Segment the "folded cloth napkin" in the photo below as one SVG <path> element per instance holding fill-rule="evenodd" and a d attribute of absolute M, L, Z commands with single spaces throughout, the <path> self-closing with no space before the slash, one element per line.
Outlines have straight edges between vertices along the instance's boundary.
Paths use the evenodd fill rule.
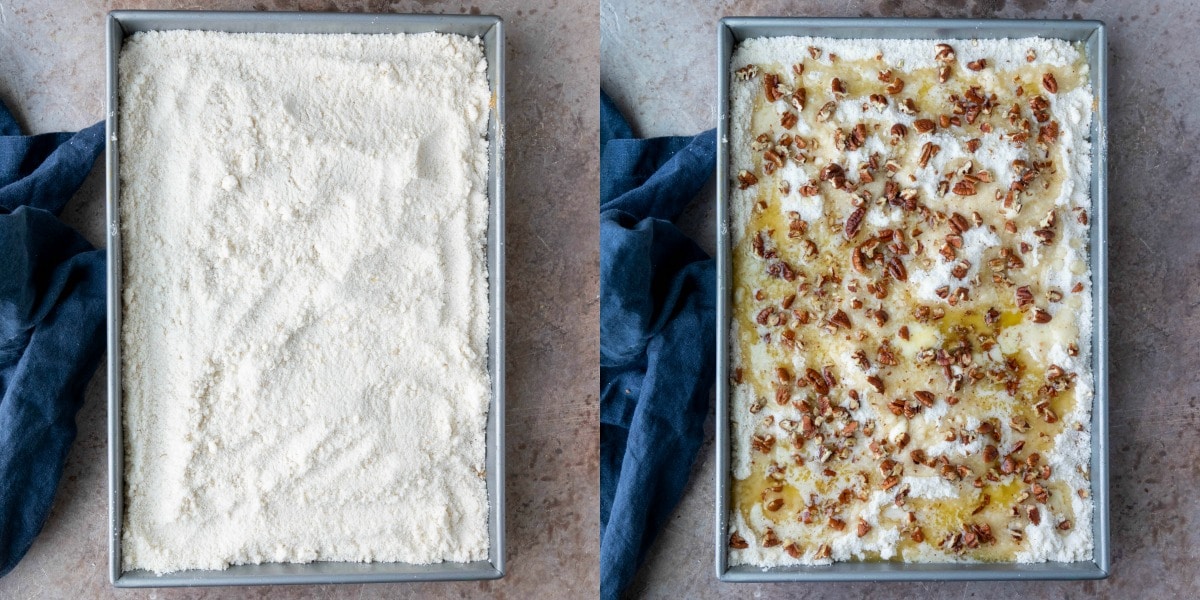
<path fill-rule="evenodd" d="M 68 451 L 76 435 L 75 416 L 81 406 L 85 386 L 96 371 L 103 349 L 105 329 L 105 255 L 56 217 L 87 176 L 104 145 L 104 123 L 99 123 L 79 132 L 24 136 L 6 106 L 0 103 L 0 577 L 8 573 L 26 553 L 48 516 Z"/>
<path fill-rule="evenodd" d="M 711 130 L 694 137 L 635 138 L 630 127 L 607 95 L 601 94 L 600 244 L 601 360 L 601 598 L 615 600 L 632 579 L 646 552 L 680 499 L 692 465 L 703 440 L 703 428 L 715 367 L 715 263 L 672 223 L 710 177 L 715 164 L 715 132 Z"/>

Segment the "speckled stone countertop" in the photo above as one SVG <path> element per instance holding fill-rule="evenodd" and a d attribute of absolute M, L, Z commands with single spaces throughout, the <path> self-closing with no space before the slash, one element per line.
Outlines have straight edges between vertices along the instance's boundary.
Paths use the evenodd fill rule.
<path fill-rule="evenodd" d="M 0 96 L 28 131 L 76 130 L 103 118 L 105 77 L 104 18 L 106 11 L 121 8 L 260 10 L 323 10 L 498 14 L 507 21 L 507 364 L 508 574 L 502 581 L 471 583 L 116 590 L 107 581 L 106 377 L 102 366 L 89 385 L 85 406 L 77 418 L 79 429 L 48 524 L 20 565 L 0 582 L 0 598 L 364 598 L 496 597 L 521 599 L 594 597 L 598 589 L 598 215 L 595 198 L 598 187 L 598 11 L 593 0 L 537 0 L 519 3 L 456 1 L 388 2 L 343 0 L 284 2 L 166 0 L 150 3 L 100 1 L 0 0 Z M 97 246 L 103 246 L 104 220 L 103 159 L 63 214 Z"/>
<path fill-rule="evenodd" d="M 966 0 L 724 1 L 712 2 L 613 0 L 601 6 L 601 84 L 630 117 L 640 135 L 691 134 L 715 126 L 716 23 L 722 16 L 856 16 L 1078 18 L 1100 19 L 1108 23 L 1110 44 L 1110 263 L 1112 575 L 1098 582 L 989 582 L 886 584 L 719 584 L 713 575 L 714 457 L 711 435 L 696 464 L 685 497 L 631 588 L 634 596 L 652 598 L 1133 598 L 1200 598 L 1200 579 L 1196 564 L 1200 539 L 1200 343 L 1200 223 L 1195 197 L 1200 181 L 1195 149 L 1200 145 L 1200 101 L 1193 90 L 1200 74 L 1194 40 L 1200 32 L 1200 12 L 1191 0 L 1128 2 L 1117 0 Z M 683 225 L 711 250 L 715 241 L 711 189 L 682 219 Z"/>

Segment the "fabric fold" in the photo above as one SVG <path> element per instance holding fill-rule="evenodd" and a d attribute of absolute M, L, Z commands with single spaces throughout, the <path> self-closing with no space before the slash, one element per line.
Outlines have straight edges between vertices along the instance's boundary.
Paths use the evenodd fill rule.
<path fill-rule="evenodd" d="M 82 405 L 84 390 L 97 368 L 105 346 L 106 264 L 104 250 L 96 250 L 85 238 L 57 218 L 59 213 L 90 172 L 104 145 L 104 123 L 98 123 L 77 133 L 55 133 L 24 137 L 7 107 L 0 103 L 0 577 L 11 571 L 28 550 L 48 517 L 68 452 L 76 434 L 75 416 Z"/>
<path fill-rule="evenodd" d="M 699 246 L 673 224 L 711 175 L 715 164 L 715 130 L 690 137 L 637 138 L 610 98 L 601 92 L 601 196 L 600 200 L 601 300 L 601 598 L 616 599 L 629 584 L 655 538 L 678 503 L 703 438 L 703 426 L 715 369 L 715 264 Z"/>

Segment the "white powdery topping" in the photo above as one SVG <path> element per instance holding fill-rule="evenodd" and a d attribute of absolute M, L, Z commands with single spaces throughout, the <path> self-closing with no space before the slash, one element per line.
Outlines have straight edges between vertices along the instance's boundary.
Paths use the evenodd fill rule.
<path fill-rule="evenodd" d="M 873 527 L 864 537 L 858 537 L 856 529 L 857 522 L 848 524 L 846 533 L 833 537 L 830 542 L 832 558 L 837 561 L 845 561 L 853 559 L 864 559 L 868 552 L 878 553 L 883 560 L 891 559 L 895 555 L 900 533 L 896 527 L 879 528 L 879 517 L 885 509 L 894 508 L 893 495 L 884 491 L 874 491 L 862 512 L 860 517 Z"/>
<path fill-rule="evenodd" d="M 836 365 L 838 372 L 843 373 L 843 380 L 845 385 L 854 389 L 864 390 L 863 393 L 868 395 L 874 393 L 867 382 L 867 377 L 878 373 L 878 366 L 873 363 L 865 370 L 861 369 L 853 356 L 848 350 L 837 355 L 836 360 Z M 875 420 L 880 416 L 869 401 L 860 401 L 856 409 L 850 410 L 851 418 L 860 423 L 867 423 Z"/>
<path fill-rule="evenodd" d="M 1028 145 L 1018 146 L 1002 139 L 999 132 L 985 134 L 980 138 L 981 144 L 979 148 L 971 157 L 975 164 L 976 168 L 989 171 L 1000 188 L 1008 188 L 1018 175 L 1013 166 L 1013 162 L 1017 160 L 1029 160 Z"/>
<path fill-rule="evenodd" d="M 947 413 L 949 409 L 949 404 L 944 401 L 936 403 L 934 406 L 921 411 L 920 416 L 923 420 L 930 423 L 939 424 L 943 418 Z"/>
<path fill-rule="evenodd" d="M 947 262 L 938 258 L 934 266 L 927 270 L 913 269 L 908 276 L 909 282 L 913 287 L 914 296 L 920 299 L 935 302 L 947 302 L 936 294 L 936 289 L 949 285 L 951 292 L 963 282 L 972 280 L 980 268 L 984 251 L 997 245 L 1001 242 L 995 233 L 985 227 L 973 227 L 962 234 L 963 246 L 960 250 L 959 258 L 952 262 Z M 958 260 L 967 259 L 971 264 L 964 279 L 957 279 L 951 273 Z"/>
<path fill-rule="evenodd" d="M 888 205 L 876 205 L 868 207 L 865 219 L 867 223 L 873 227 L 880 228 L 888 227 L 895 223 L 900 221 L 903 217 L 903 211 L 899 208 Z"/>
<path fill-rule="evenodd" d="M 771 38 L 754 38 L 742 41 L 735 52 L 732 62 L 734 70 L 749 63 L 790 65 L 812 59 L 809 53 L 809 46 L 823 50 L 817 60 L 830 65 L 830 53 L 836 53 L 841 59 L 850 61 L 871 60 L 882 53 L 884 63 L 890 67 L 908 70 L 935 68 L 938 64 L 932 49 L 938 42 L 953 45 L 959 63 L 964 64 L 985 57 L 991 67 L 1000 70 L 1013 70 L 1027 65 L 1026 54 L 1031 48 L 1036 54 L 1037 64 L 1065 67 L 1075 64 L 1079 57 L 1079 52 L 1071 43 L 1064 40 L 1040 38 L 1023 38 L 988 40 L 936 39 L 905 40 L 857 39 L 837 39 L 813 37 L 775 37 Z"/>
<path fill-rule="evenodd" d="M 737 385 L 732 388 L 729 410 L 730 428 L 735 433 L 732 437 L 731 466 L 735 478 L 744 479 L 752 475 L 751 449 L 748 435 L 742 435 L 738 433 L 752 431 L 755 415 L 750 412 L 749 408 L 756 400 L 750 385 Z M 741 346 L 735 342 L 730 344 L 730 365 L 747 364 L 746 357 L 742 357 Z M 737 321 L 733 320 L 730 333 L 730 340 L 738 340 L 738 331 Z"/>
<path fill-rule="evenodd" d="M 910 498 L 933 499 L 953 498 L 958 495 L 957 488 L 947 480 L 941 477 L 931 476 L 904 476 L 901 481 L 901 489 L 908 486 Z"/>
<path fill-rule="evenodd" d="M 1060 129 L 1059 141 L 1061 150 L 1059 163 L 1067 166 L 1068 171 L 1059 194 L 1055 201 L 1055 206 L 1090 206 L 1090 196 L 1089 191 L 1091 172 L 1091 162 L 1088 158 L 1092 147 L 1089 140 L 1093 98 L 1091 88 L 1075 88 L 1060 95 L 1050 94 L 1050 108 L 1053 119 L 1059 123 Z"/>
<path fill-rule="evenodd" d="M 941 149 L 932 156 L 925 167 L 917 169 L 914 174 L 917 179 L 917 184 L 921 189 L 924 198 L 938 198 L 937 187 L 948 167 L 951 163 L 968 156 L 966 149 L 959 137 L 948 133 L 940 132 L 919 134 L 914 147 L 921 147 L 927 142 L 931 142 Z"/>
<path fill-rule="evenodd" d="M 778 171 L 780 179 L 788 183 L 790 187 L 789 193 L 784 198 L 789 198 L 799 195 L 798 189 L 810 182 L 809 177 L 803 167 L 799 165 L 794 161 L 789 161 Z M 783 210 L 791 210 L 786 208 Z"/>
<path fill-rule="evenodd" d="M 867 104 L 860 98 L 840 100 L 837 104 L 834 119 L 840 123 L 855 124 L 863 122 L 876 122 L 889 124 L 896 123 L 901 123 L 910 128 L 917 118 L 916 116 L 903 113 L 898 110 L 890 103 L 883 107 Z"/>
<path fill-rule="evenodd" d="M 126 39 L 120 55 L 121 231 L 124 242 L 123 353 L 125 468 L 123 568 L 164 572 L 266 562 L 371 561 L 426 563 L 485 559 L 489 547 L 487 497 L 483 473 L 489 384 L 486 367 L 488 328 L 486 260 L 489 87 L 481 42 L 451 35 L 279 35 L 174 31 L 138 33 Z"/>
<path fill-rule="evenodd" d="M 930 445 L 926 450 L 927 455 L 937 457 L 935 456 L 949 455 L 968 456 L 979 452 L 982 448 L 982 444 L 979 438 L 975 438 L 970 444 L 964 444 L 959 440 L 951 441 L 941 440 Z"/>

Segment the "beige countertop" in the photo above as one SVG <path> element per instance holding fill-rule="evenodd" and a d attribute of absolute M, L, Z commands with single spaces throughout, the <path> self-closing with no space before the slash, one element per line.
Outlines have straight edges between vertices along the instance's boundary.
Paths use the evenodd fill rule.
<path fill-rule="evenodd" d="M 664 1 L 610 0 L 601 8 L 602 85 L 629 116 L 640 135 L 689 134 L 716 126 L 716 23 L 722 16 L 857 16 L 1060 18 L 1101 19 L 1109 25 L 1110 55 L 1110 389 L 1112 576 L 1097 582 L 986 582 L 887 584 L 719 584 L 713 575 L 714 457 L 711 435 L 694 467 L 689 489 L 631 589 L 636 597 L 657 598 L 1192 598 L 1200 596 L 1200 579 L 1195 564 L 1200 536 L 1200 444 L 1200 345 L 1194 341 L 1200 334 L 1200 214 L 1194 201 L 1200 178 L 1194 150 L 1200 143 L 1200 103 L 1193 89 L 1200 73 L 1194 41 L 1200 30 L 1200 14 L 1191 0 L 1132 2 L 1117 0 L 1026 0 Z M 711 250 L 714 233 L 711 190 L 682 218 L 683 226 Z"/>
<path fill-rule="evenodd" d="M 598 589 L 598 345 L 597 148 L 598 16 L 592 0 L 537 0 L 514 6 L 506 2 L 248 1 L 165 0 L 158 2 L 0 0 L 0 96 L 28 131 L 77 130 L 103 118 L 105 77 L 104 18 L 106 11 L 121 8 L 261 10 L 324 10 L 500 14 L 507 23 L 507 287 L 508 575 L 500 581 L 473 583 L 115 590 L 107 582 L 106 378 L 102 366 L 89 385 L 84 408 L 77 417 L 79 436 L 70 454 L 52 513 L 41 535 L 18 567 L 0 581 L 0 598 L 321 598 L 484 597 L 514 598 L 593 597 Z M 99 247 L 103 247 L 104 220 L 103 159 L 65 210 L 63 217 Z"/>

